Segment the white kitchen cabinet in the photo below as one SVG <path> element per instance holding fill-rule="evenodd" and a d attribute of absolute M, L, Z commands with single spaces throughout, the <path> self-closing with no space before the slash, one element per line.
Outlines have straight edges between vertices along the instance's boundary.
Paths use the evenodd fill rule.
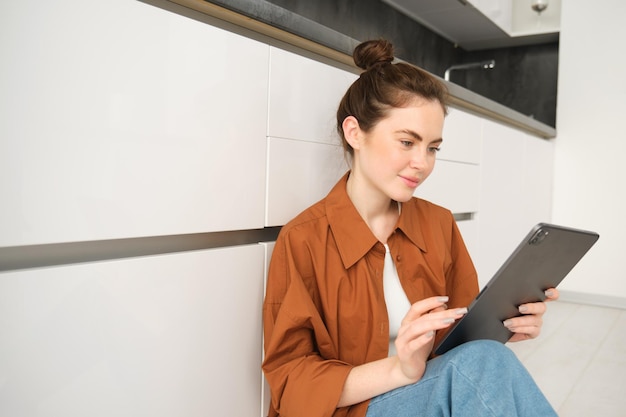
<path fill-rule="evenodd" d="M 343 153 L 343 148 L 337 145 L 277 138 L 271 137 L 268 141 L 267 208 L 266 226 L 276 226 L 285 224 L 303 210 L 326 196 L 333 186 L 348 169 Z"/>
<path fill-rule="evenodd" d="M 10 7 L 11 19 L 3 19 L 5 36 L 0 38 L 0 54 L 3 58 L 0 103 L 2 117 L 0 155 L 0 247 L 48 243 L 259 228 L 263 227 L 269 45 L 139 2 L 123 0 L 70 0 L 39 4 L 34 14 L 31 2 L 17 2 Z M 78 17 L 65 19 L 49 18 L 62 15 Z"/>
<path fill-rule="evenodd" d="M 441 151 L 437 154 L 438 159 L 476 164 L 480 163 L 481 154 L 482 122 L 483 119 L 467 112 L 453 107 L 448 107 L 448 114 L 445 119 L 443 133 L 443 142 L 441 146 Z"/>
<path fill-rule="evenodd" d="M 484 124 L 483 151 L 481 166 L 481 209 L 478 216 L 480 228 L 479 236 L 480 246 L 477 266 L 481 283 L 486 283 L 511 253 L 534 224 L 541 222 L 548 222 L 551 218 L 551 199 L 553 159 L 553 142 L 548 141 L 530 136 L 520 131 L 485 119 Z"/>
<path fill-rule="evenodd" d="M 524 143 L 521 132 L 485 119 L 484 124 L 483 153 L 481 166 L 481 210 L 478 215 L 480 227 L 480 247 L 479 256 L 476 263 L 481 284 L 486 283 L 496 271 L 519 242 L 524 232 L 520 220 L 523 213 L 523 208 L 521 204 L 524 200 L 522 193 L 524 181 Z"/>
<path fill-rule="evenodd" d="M 312 59 L 272 47 L 271 52 L 270 85 L 268 126 L 268 136 L 336 144 L 341 144 L 336 130 L 336 112 L 341 99 L 347 89 L 357 77 L 355 74 Z"/>
<path fill-rule="evenodd" d="M 447 208 L 460 217 L 457 223 L 469 252 L 473 259 L 477 259 L 479 252 L 479 223 L 477 219 L 477 214 L 481 208 L 480 192 L 481 188 L 481 173 L 480 169 L 482 142 L 483 119 L 458 108 L 450 107 L 444 123 L 443 136 L 444 141 L 437 156 L 437 160 L 433 173 L 416 191 L 415 195 Z"/>
<path fill-rule="evenodd" d="M 552 211 L 552 198 L 554 175 L 554 148 L 555 142 L 539 138 L 524 133 L 524 142 L 525 146 L 524 153 L 524 176 L 523 191 L 525 207 L 522 217 L 522 228 L 529 229 L 538 222 L 542 222 L 551 221 Z"/>
<path fill-rule="evenodd" d="M 3 378 L 0 393 L 0 416 L 31 417 L 35 415 L 74 417 L 93 416 L 135 417 L 140 416 L 258 416 L 261 399 L 260 365 L 262 336 L 261 323 L 261 307 L 263 292 L 265 249 L 261 244 L 228 248 L 0 273 L 0 374 Z"/>
<path fill-rule="evenodd" d="M 417 188 L 414 194 L 418 197 L 425 199 L 447 208 L 456 214 L 463 213 L 474 213 L 480 209 L 480 167 L 476 165 L 442 160 L 438 160 L 433 171 L 426 181 Z"/>
<path fill-rule="evenodd" d="M 480 211 L 480 167 L 476 165 L 442 160 L 438 160 L 431 176 L 421 185 L 416 189 L 415 196 L 422 198 L 451 210 L 453 214 L 460 215 L 461 219 L 457 223 L 469 252 L 473 259 L 478 258 L 478 222 L 475 214 Z"/>

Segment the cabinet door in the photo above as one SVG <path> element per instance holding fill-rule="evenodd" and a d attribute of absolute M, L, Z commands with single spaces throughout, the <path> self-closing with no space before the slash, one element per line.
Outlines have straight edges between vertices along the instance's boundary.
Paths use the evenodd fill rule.
<path fill-rule="evenodd" d="M 456 214 L 461 213 L 476 213 L 480 207 L 480 169 L 482 122 L 480 118 L 455 108 L 450 108 L 444 124 L 443 136 L 444 141 L 438 154 L 435 168 L 428 179 L 417 189 L 415 195 L 447 208 Z"/>
<path fill-rule="evenodd" d="M 415 192 L 416 196 L 430 201 L 441 206 L 445 207 L 455 213 L 473 213 L 479 210 L 480 204 L 480 167 L 477 165 L 442 160 L 438 160 L 433 171 L 423 184 L 418 187 Z"/>
<path fill-rule="evenodd" d="M 534 225 L 540 222 L 547 222 L 551 221 L 552 215 L 552 199 L 554 172 L 554 141 L 542 139 L 525 134 L 524 143 L 525 147 L 524 152 L 524 156 L 525 180 L 523 186 L 523 191 L 525 207 L 523 214 L 522 227 L 529 230 Z"/>
<path fill-rule="evenodd" d="M 490 121 L 484 120 L 483 154 L 481 166 L 481 209 L 479 214 L 480 232 L 480 253 L 477 267 L 482 285 L 486 283 L 506 259 L 526 233 L 523 220 L 525 207 L 524 181 L 527 169 L 524 162 L 525 134 L 517 130 Z"/>
<path fill-rule="evenodd" d="M 336 111 L 342 97 L 349 86 L 358 76 L 321 62 L 279 49 L 271 47 L 270 91 L 268 129 L 268 136 L 295 139 L 325 143 L 340 144 L 336 130 Z"/>
<path fill-rule="evenodd" d="M 343 154 L 343 149 L 341 146 L 311 142 L 282 139 L 273 137 L 269 139 L 267 186 L 267 211 L 266 226 L 276 226 L 285 224 L 303 210 L 324 197 L 347 170 L 347 166 Z"/>
<path fill-rule="evenodd" d="M 551 211 L 554 156 L 554 145 L 552 141 L 537 138 L 515 129 L 484 119 L 484 134 L 480 170 L 481 168 L 480 212 L 478 213 L 479 235 L 478 255 L 475 259 L 479 275 L 480 283 L 485 285 L 535 223 L 551 221 Z"/>
<path fill-rule="evenodd" d="M 16 417 L 39 415 L 72 417 L 101 416 L 135 417 L 140 416 L 258 416 L 261 399 L 260 365 L 262 333 L 260 328 L 265 251 L 262 245 L 245 246 L 6 273 L 0 273 L 0 372 L 2 376 L 0 395 L 0 415 Z"/>
<path fill-rule="evenodd" d="M 0 54 L 3 60 L 0 82 L 0 196 L 0 246 L 7 246 L 256 228 L 263 227 L 269 46 L 144 3 L 122 0 L 101 1 L 67 0 L 59 4 L 42 3 L 35 14 L 28 2 L 15 2 L 11 7 L 11 17 L 0 41 Z M 72 16 L 59 22 L 49 16 Z"/>
<path fill-rule="evenodd" d="M 481 118 L 456 108 L 450 107 L 444 123 L 443 136 L 444 141 L 438 154 L 438 159 L 476 164 L 480 163 L 481 152 L 482 122 Z"/>

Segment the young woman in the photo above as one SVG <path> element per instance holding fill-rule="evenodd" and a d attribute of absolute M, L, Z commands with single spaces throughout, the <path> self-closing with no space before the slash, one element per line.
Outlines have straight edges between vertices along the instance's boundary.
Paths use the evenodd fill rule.
<path fill-rule="evenodd" d="M 264 305 L 265 358 L 263 368 L 271 389 L 270 417 L 375 416 L 545 416 L 556 415 L 520 362 L 504 344 L 488 341 L 469 342 L 433 359 L 432 348 L 442 331 L 466 313 L 466 307 L 478 293 L 477 274 L 450 211 L 412 196 L 417 188 L 432 171 L 442 139 L 446 93 L 445 87 L 428 73 L 405 63 L 393 63 L 393 46 L 384 40 L 364 42 L 354 50 L 355 63 L 365 70 L 344 95 L 337 113 L 338 130 L 352 167 L 323 200 L 313 205 L 282 228 L 273 251 Z M 538 336 L 545 304 L 540 302 L 520 306 L 522 316 L 506 320 L 504 324 L 514 332 L 512 342 Z M 548 299 L 557 299 L 558 293 L 554 288 L 548 292 Z"/>

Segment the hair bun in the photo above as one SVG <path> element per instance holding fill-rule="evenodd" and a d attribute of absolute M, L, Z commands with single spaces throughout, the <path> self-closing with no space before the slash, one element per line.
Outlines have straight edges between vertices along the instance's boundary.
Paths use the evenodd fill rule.
<path fill-rule="evenodd" d="M 354 49 L 353 56 L 354 61 L 357 66 L 362 69 L 367 70 L 377 64 L 386 63 L 391 63 L 394 58 L 394 51 L 393 46 L 389 41 L 382 39 L 378 40 L 374 40 L 366 41 L 360 44 Z"/>

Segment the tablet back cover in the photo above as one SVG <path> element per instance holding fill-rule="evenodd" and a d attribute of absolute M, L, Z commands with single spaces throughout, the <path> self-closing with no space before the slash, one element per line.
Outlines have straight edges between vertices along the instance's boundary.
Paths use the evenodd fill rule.
<path fill-rule="evenodd" d="M 538 223 L 531 230 L 479 294 L 468 308 L 468 313 L 451 327 L 448 332 L 435 349 L 435 354 L 439 355 L 465 342 L 482 339 L 496 340 L 505 343 L 513 335 L 503 324 L 504 320 L 521 315 L 518 310 L 520 304 L 545 300 L 544 290 L 557 286 L 600 237 L 597 233 L 544 223 Z"/>

